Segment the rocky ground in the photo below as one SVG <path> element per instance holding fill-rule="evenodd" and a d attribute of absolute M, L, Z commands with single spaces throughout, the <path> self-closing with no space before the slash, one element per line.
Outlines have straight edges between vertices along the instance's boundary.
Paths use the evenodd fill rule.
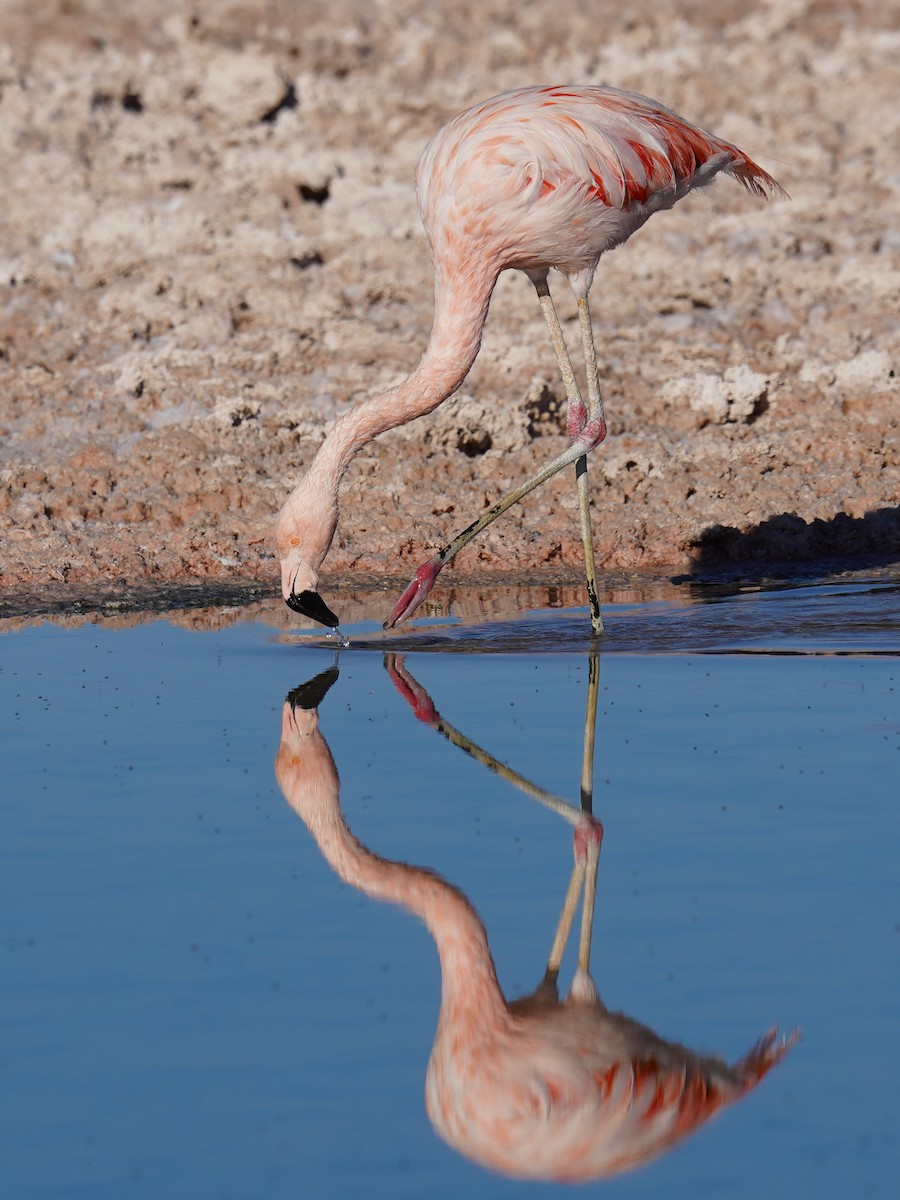
<path fill-rule="evenodd" d="M 4 167 L 0 235 L 0 595 L 200 581 L 276 585 L 271 521 L 338 411 L 404 376 L 417 363 L 431 328 L 431 271 L 412 186 L 416 159 L 432 131 L 466 104 L 526 82 L 603 82 L 649 94 L 741 146 L 782 181 L 793 200 L 762 205 L 727 180 L 657 217 L 600 265 L 593 299 L 611 435 L 590 461 L 598 556 L 609 572 L 702 573 L 730 563 L 761 574 L 774 562 L 888 560 L 900 556 L 900 24 L 897 6 L 871 0 L 562 2 L 371 0 L 220 0 L 8 0 L 0 6 L 0 146 Z M 524 276 L 505 275 L 496 290 L 482 352 L 462 391 L 434 415 L 386 435 L 358 456 L 344 484 L 342 522 L 326 567 L 332 581 L 407 577 L 427 552 L 565 445 L 558 380 L 533 291 Z M 455 578 L 573 579 L 581 564 L 575 492 L 570 475 L 548 483 L 458 557 Z M 560 278 L 555 291 L 575 347 L 575 310 Z"/>

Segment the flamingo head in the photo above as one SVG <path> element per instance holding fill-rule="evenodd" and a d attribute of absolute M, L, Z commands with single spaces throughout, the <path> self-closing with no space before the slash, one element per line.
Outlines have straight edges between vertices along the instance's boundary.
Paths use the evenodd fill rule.
<path fill-rule="evenodd" d="M 291 547 L 281 559 L 282 594 L 288 606 L 294 611 L 327 626 L 334 628 L 339 625 L 339 620 L 322 599 L 317 590 L 318 574 L 305 559 L 300 545 Z"/>
<path fill-rule="evenodd" d="M 324 625 L 334 628 L 339 624 L 338 618 L 328 607 L 318 593 L 319 576 L 318 569 L 327 552 L 333 538 L 335 523 L 309 519 L 305 493 L 300 486 L 287 500 L 278 517 L 275 533 L 276 548 L 280 560 L 282 592 L 284 600 L 291 609 Z"/>

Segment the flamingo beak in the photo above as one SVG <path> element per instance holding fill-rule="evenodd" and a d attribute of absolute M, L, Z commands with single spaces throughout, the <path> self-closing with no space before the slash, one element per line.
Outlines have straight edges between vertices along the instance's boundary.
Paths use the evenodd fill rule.
<path fill-rule="evenodd" d="M 299 708 L 306 711 L 315 711 L 324 699 L 326 694 L 339 677 L 339 670 L 335 665 L 290 691 L 286 698 L 292 712 Z"/>
<path fill-rule="evenodd" d="M 302 615 L 310 618 L 328 627 L 335 628 L 339 626 L 339 619 L 328 607 L 316 591 L 306 590 L 296 593 L 292 590 L 286 601 L 289 608 Z"/>

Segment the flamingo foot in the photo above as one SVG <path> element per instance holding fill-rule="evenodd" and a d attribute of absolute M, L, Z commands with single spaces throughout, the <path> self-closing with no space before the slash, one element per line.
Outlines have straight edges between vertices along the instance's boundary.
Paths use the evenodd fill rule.
<path fill-rule="evenodd" d="M 389 618 L 384 624 L 383 629 L 392 628 L 409 618 L 431 591 L 438 574 L 445 564 L 438 558 L 433 558 L 420 566 L 416 571 L 413 580 L 400 597 Z"/>
<path fill-rule="evenodd" d="M 385 665 L 391 679 L 399 693 L 412 709 L 416 719 L 434 728 L 439 728 L 441 719 L 428 693 L 407 671 L 404 664 L 404 656 L 389 654 L 385 658 Z"/>

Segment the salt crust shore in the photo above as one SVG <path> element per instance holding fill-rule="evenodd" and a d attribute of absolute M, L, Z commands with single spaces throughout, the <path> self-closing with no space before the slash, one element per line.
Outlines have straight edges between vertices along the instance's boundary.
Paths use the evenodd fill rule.
<path fill-rule="evenodd" d="M 0 596 L 122 594 L 149 586 L 276 587 L 271 520 L 338 412 L 414 368 L 431 328 L 431 274 L 412 184 L 416 159 L 431 133 L 458 108 L 507 88 L 535 82 L 603 82 L 650 94 L 746 149 L 784 184 L 793 200 L 761 205 L 726 180 L 659 216 L 601 264 L 592 298 L 611 435 L 590 460 L 598 559 L 613 577 L 728 571 L 765 575 L 773 563 L 890 561 L 900 556 L 900 171 L 900 31 L 896 6 L 865 0 L 560 4 L 482 0 L 478 3 L 173 4 L 168 0 L 32 0 L 0 7 L 0 139 L 4 168 L 0 247 Z M 431 416 L 385 436 L 358 456 L 344 483 L 342 520 L 326 569 L 333 581 L 404 580 L 433 547 L 565 445 L 560 387 L 534 295 L 525 277 L 507 274 L 496 290 L 481 355 L 460 394 Z M 554 583 L 577 579 L 581 556 L 574 485 L 569 475 L 547 484 L 458 556 L 456 580 L 509 577 Z M 578 323 L 562 279 L 554 287 L 574 348 Z"/>

